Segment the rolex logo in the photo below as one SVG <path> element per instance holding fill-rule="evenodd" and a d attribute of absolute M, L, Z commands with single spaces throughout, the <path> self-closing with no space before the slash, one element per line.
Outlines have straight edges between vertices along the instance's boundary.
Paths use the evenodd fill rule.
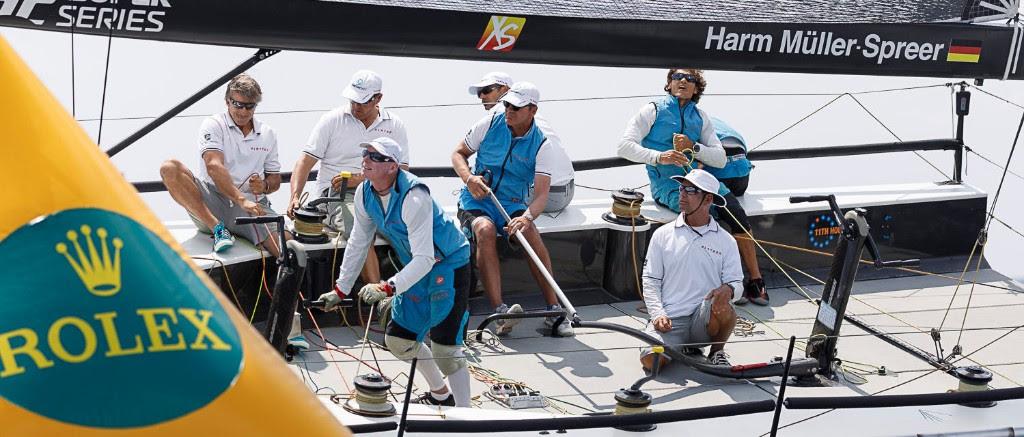
<path fill-rule="evenodd" d="M 121 285 L 121 265 L 120 252 L 124 242 L 119 238 L 114 237 L 111 241 L 113 246 L 113 258 L 107 240 L 107 231 L 103 228 L 98 228 L 96 233 L 99 238 L 99 252 L 92 237 L 92 229 L 87 225 L 82 225 L 79 229 L 86 242 L 88 256 L 78 240 L 78 234 L 73 230 L 69 230 L 66 236 L 73 246 L 76 257 L 69 253 L 68 245 L 62 242 L 56 244 L 56 251 L 64 256 L 89 292 L 97 296 L 104 297 L 112 296 L 120 291 Z"/>

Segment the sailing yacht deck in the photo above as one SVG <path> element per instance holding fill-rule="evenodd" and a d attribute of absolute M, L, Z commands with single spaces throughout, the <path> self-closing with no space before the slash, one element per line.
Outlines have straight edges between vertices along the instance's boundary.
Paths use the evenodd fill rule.
<path fill-rule="evenodd" d="M 1018 330 L 1024 301 L 1024 287 L 989 269 L 965 276 L 987 285 L 963 284 L 957 292 L 954 279 L 924 276 L 857 282 L 847 312 L 926 351 L 935 351 L 927 330 L 940 325 L 952 298 L 952 305 L 942 331 L 943 345 L 947 354 L 955 344 L 969 299 L 970 305 L 961 342 L 966 357 L 956 365 L 983 364 L 993 375 L 992 388 L 1019 387 L 1024 379 L 1024 347 L 1024 330 Z M 481 420 L 609 412 L 615 409 L 614 393 L 644 376 L 637 359 L 640 342 L 623 334 L 591 329 L 578 329 L 575 338 L 546 338 L 540 319 L 526 319 L 497 344 L 475 345 L 471 351 L 473 365 L 512 380 L 523 382 L 550 399 L 547 409 L 510 410 L 481 394 L 489 387 L 476 379 L 472 382 L 473 410 L 412 406 L 409 419 L 458 419 Z M 1018 425 L 1024 401 L 1005 401 L 989 410 L 954 405 L 825 411 L 782 409 L 780 435 L 818 435 L 825 430 L 831 435 L 899 435 L 991 429 Z M 918 358 L 848 323 L 844 323 L 837 356 L 844 361 L 844 374 L 822 387 L 787 387 L 786 397 L 865 396 L 876 394 L 937 393 L 956 388 L 959 381 Z M 361 348 L 362 327 L 327 328 L 323 333 L 336 349 L 324 350 L 315 330 L 305 332 L 314 349 L 296 357 L 291 367 L 346 425 L 383 421 L 397 421 L 397 417 L 376 419 L 354 416 L 329 400 L 331 393 L 346 397 L 353 377 L 379 365 L 383 373 L 394 380 L 393 393 L 401 398 L 409 367 L 380 348 Z M 788 336 L 798 336 L 797 347 L 801 347 L 813 324 L 817 306 L 794 287 L 772 289 L 771 307 L 738 306 L 739 316 L 754 323 L 746 336 L 735 335 L 727 348 L 734 364 L 762 361 L 775 356 L 785 356 Z M 655 398 L 651 408 L 658 411 L 761 400 L 775 400 L 781 379 L 729 380 L 703 374 L 681 365 L 672 365 L 642 388 Z M 657 432 L 674 435 L 703 435 L 756 436 L 769 432 L 772 413 L 757 414 L 659 425 Z M 581 318 L 643 328 L 646 318 L 637 301 L 578 307 Z M 625 435 L 624 430 L 569 430 L 577 435 Z M 418 377 L 413 387 L 417 395 L 426 388 Z M 821 287 L 804 287 L 809 296 L 816 297 Z M 484 315 L 474 314 L 469 326 L 474 328 Z M 370 332 L 371 341 L 382 343 L 381 334 Z M 368 364 L 355 361 L 360 355 Z M 984 347 L 995 339 L 995 347 Z"/>

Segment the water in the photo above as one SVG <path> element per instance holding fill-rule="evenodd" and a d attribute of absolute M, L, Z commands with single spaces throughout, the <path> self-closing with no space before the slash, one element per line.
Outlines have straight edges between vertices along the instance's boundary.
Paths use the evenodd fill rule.
<path fill-rule="evenodd" d="M 413 166 L 449 166 L 451 151 L 472 123 L 485 113 L 465 88 L 489 70 L 501 70 L 539 85 L 543 100 L 625 96 L 648 96 L 660 93 L 664 78 L 663 70 L 532 65 L 294 52 L 282 52 L 250 70 L 264 89 L 264 100 L 256 115 L 278 131 L 281 163 L 289 172 L 321 112 L 343 103 L 341 90 L 355 69 L 371 68 L 384 78 L 384 106 L 392 107 L 408 126 Z M 105 150 L 150 120 L 120 118 L 158 115 L 250 55 L 253 50 L 128 40 L 113 40 L 101 145 Z M 751 94 L 837 93 L 943 84 L 950 80 L 922 78 L 898 78 L 731 72 L 707 72 L 709 87 L 700 105 L 706 111 L 732 123 L 755 147 L 833 99 L 834 95 L 755 96 Z M 848 96 L 764 145 L 764 149 L 869 143 L 919 139 L 953 137 L 949 89 L 943 86 L 902 92 L 857 95 L 857 99 L 892 131 L 892 135 Z M 107 39 L 76 35 L 75 99 L 72 106 L 70 35 L 3 28 L 1 32 L 68 109 L 72 110 L 90 135 L 97 138 Z M 759 162 L 752 176 L 751 191 L 944 180 L 941 174 L 912 153 Z M 540 111 L 560 134 L 572 159 L 612 157 L 627 121 L 649 97 L 542 103 Z M 175 157 L 195 169 L 199 162 L 196 132 L 202 117 L 224 109 L 220 90 L 201 101 L 112 159 L 130 181 L 157 180 L 159 163 Z M 974 91 L 965 140 L 973 150 L 999 163 L 1005 164 L 1022 110 Z M 1020 246 L 1024 238 L 1000 224 L 994 222 L 986 255 L 995 268 L 1016 278 L 1024 277 Z M 640 166 L 577 173 L 577 184 L 607 189 L 640 186 L 648 182 Z M 1021 203 L 1024 178 L 1008 175 L 995 215 L 1012 227 L 1024 231 L 1024 208 Z M 998 169 L 968 153 L 965 181 L 994 195 L 1001 174 Z M 163 220 L 183 220 L 187 216 L 164 192 L 142 196 Z M 1024 102 L 1024 83 L 988 81 L 984 90 L 1017 102 Z M 445 205 L 455 204 L 456 179 L 433 179 L 428 181 L 436 197 Z M 952 153 L 929 152 L 922 155 L 948 175 L 952 172 Z M 576 198 L 606 198 L 606 192 L 578 187 Z M 287 196 L 285 189 L 271 196 L 275 205 L 282 210 Z M 1024 175 L 1018 152 L 1010 169 Z M 459 105 L 427 108 L 408 107 L 441 104 Z"/>

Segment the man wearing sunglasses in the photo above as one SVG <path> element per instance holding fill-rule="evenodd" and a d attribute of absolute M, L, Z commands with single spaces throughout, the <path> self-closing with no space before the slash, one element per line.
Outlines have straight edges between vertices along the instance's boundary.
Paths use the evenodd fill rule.
<path fill-rule="evenodd" d="M 200 232 L 212 234 L 214 251 L 222 252 L 233 246 L 235 234 L 262 245 L 275 257 L 280 255 L 274 225 L 235 225 L 235 217 L 274 215 L 267 195 L 279 189 L 281 181 L 276 134 L 272 128 L 254 118 L 254 111 L 262 97 L 261 87 L 253 78 L 244 73 L 236 76 L 228 83 L 225 94 L 226 111 L 206 118 L 200 127 L 198 144 L 202 163 L 197 177 L 179 160 L 168 160 L 161 165 L 160 172 L 163 181 L 173 199 L 187 210 Z"/>
<path fill-rule="evenodd" d="M 540 115 L 534 115 L 534 121 L 549 142 L 552 148 L 551 152 L 553 163 L 550 186 L 548 192 L 548 199 L 543 212 L 548 213 L 556 213 L 568 206 L 574 196 L 574 171 L 572 162 L 561 143 L 560 137 L 554 132 L 547 120 Z M 470 94 L 476 95 L 480 98 L 485 110 L 490 110 L 504 112 L 504 105 L 495 105 L 508 89 L 513 82 L 510 76 L 503 72 L 491 72 L 486 75 L 477 83 L 469 87 Z M 531 184 L 529 202 L 534 198 L 534 188 Z"/>
<path fill-rule="evenodd" d="M 365 180 L 361 172 L 363 159 L 360 144 L 381 137 L 390 138 L 402 146 L 402 154 L 398 162 L 404 170 L 408 168 L 409 159 L 407 133 L 404 123 L 393 113 L 379 106 L 382 99 L 382 80 L 374 71 L 360 70 L 354 74 L 342 94 L 350 102 L 325 114 L 314 127 L 303 153 L 295 164 L 290 182 L 291 195 L 287 214 L 294 218 L 294 210 L 300 207 L 300 199 L 310 172 L 319 161 L 320 166 L 316 187 L 309 198 L 336 196 L 341 190 L 341 171 L 349 171 L 353 175 L 347 185 L 352 189 Z M 353 208 L 354 190 L 349 189 L 344 203 L 331 203 L 326 209 L 328 226 L 340 231 L 343 238 L 347 237 L 353 225 Z M 363 274 L 364 282 L 373 283 L 380 281 L 378 257 L 370 246 Z"/>
<path fill-rule="evenodd" d="M 668 344 L 693 348 L 711 345 L 708 358 L 713 365 L 731 366 L 723 346 L 732 333 L 736 322 L 736 313 L 732 303 L 740 298 L 743 275 L 740 265 L 740 258 L 735 239 L 728 233 L 722 230 L 710 214 L 711 205 L 725 205 L 725 198 L 718 194 L 720 183 L 709 173 L 700 169 L 694 169 L 684 176 L 672 176 L 671 181 L 676 184 L 682 212 L 673 223 L 662 226 L 652 235 L 643 270 L 643 295 L 650 321 L 644 332 Z M 651 370 L 656 356 L 648 346 L 641 351 L 641 363 L 645 369 Z M 660 353 L 661 364 L 666 364 L 669 359 Z"/>
<path fill-rule="evenodd" d="M 671 177 L 685 175 L 690 169 L 699 167 L 722 168 L 729 162 L 711 117 L 697 106 L 707 85 L 701 70 L 673 68 L 668 71 L 664 87 L 665 95 L 641 107 L 639 111 L 629 122 L 618 146 L 618 155 L 634 162 L 644 163 L 651 183 L 651 192 L 656 204 L 680 213 L 678 190 Z M 712 213 L 729 225 L 732 234 L 743 237 L 737 240 L 750 277 L 744 288 L 746 295 L 757 304 L 768 304 L 768 297 L 757 262 L 755 243 L 745 235 L 749 228 L 744 209 L 724 184 L 718 193 L 728 200 L 726 206 L 713 208 Z"/>
<path fill-rule="evenodd" d="M 505 111 L 492 111 L 474 125 L 452 154 L 453 167 L 466 184 L 460 194 L 458 215 L 463 228 L 469 231 L 476 244 L 476 265 L 480 272 L 486 294 L 497 313 L 522 313 L 523 309 L 517 304 L 510 307 L 502 300 L 500 269 L 497 248 L 497 237 L 522 232 L 548 271 L 552 272 L 549 254 L 533 221 L 546 207 L 554 161 L 553 146 L 535 121 L 540 91 L 530 82 L 516 82 L 501 99 Z M 531 272 L 541 288 L 548 310 L 561 310 L 554 291 L 534 264 L 529 262 Z M 567 321 L 554 327 L 555 318 L 549 318 L 544 322 L 563 336 L 570 336 L 574 332 Z M 508 319 L 495 324 L 498 335 L 508 334 L 519 319 Z M 512 219 L 508 224 L 488 196 L 492 191 Z M 470 169 L 467 159 L 476 154 L 474 169 Z M 531 182 L 534 187 L 534 195 L 531 201 L 529 192 Z"/>
<path fill-rule="evenodd" d="M 325 310 L 330 310 L 349 294 L 367 252 L 378 231 L 387 238 L 404 266 L 397 274 L 386 281 L 366 284 L 358 294 L 369 304 L 378 304 L 382 320 L 387 320 L 385 343 L 397 358 L 408 362 L 419 357 L 419 373 L 429 383 L 430 391 L 413 402 L 429 404 L 470 407 L 470 380 L 462 347 L 464 330 L 468 319 L 469 262 L 470 252 L 469 243 L 457 225 L 430 196 L 429 188 L 410 173 L 398 167 L 402 148 L 390 138 L 383 137 L 361 144 L 363 173 L 367 180 L 356 187 L 354 224 L 348 240 L 335 289 L 321 295 L 319 300 L 325 302 Z M 428 333 L 433 346 L 422 344 Z M 446 385 L 442 375 L 447 376 L 451 385 L 451 391 Z"/>

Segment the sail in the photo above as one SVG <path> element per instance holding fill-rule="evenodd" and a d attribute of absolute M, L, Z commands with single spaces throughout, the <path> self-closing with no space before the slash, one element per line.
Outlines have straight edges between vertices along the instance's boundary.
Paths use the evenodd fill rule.
<path fill-rule="evenodd" d="M 0 222 L 0 409 L 4 435 L 102 435 L 131 433 L 151 435 L 348 435 L 348 430 L 314 397 L 201 270 L 193 264 L 128 182 L 0 37 L 0 78 L 5 90 L 0 106 L 0 126 L 6 134 L 2 153 L 15 180 L 32 182 L 1 185 L 0 194 L 4 207 Z"/>
<path fill-rule="evenodd" d="M 729 70 L 978 78 L 1022 78 L 1017 62 L 1022 34 L 1015 26 L 972 23 L 1012 18 L 1018 11 L 1017 0 L 927 0 L 885 1 L 784 0 L 768 3 L 750 0 L 709 3 L 692 0 L 675 2 L 555 1 L 378 0 L 374 1 L 282 0 L 207 1 L 195 0 L 3 0 L 0 4 L 0 25 L 121 37 L 251 47 L 406 56 L 560 64 L 647 67 L 685 66 Z"/>

